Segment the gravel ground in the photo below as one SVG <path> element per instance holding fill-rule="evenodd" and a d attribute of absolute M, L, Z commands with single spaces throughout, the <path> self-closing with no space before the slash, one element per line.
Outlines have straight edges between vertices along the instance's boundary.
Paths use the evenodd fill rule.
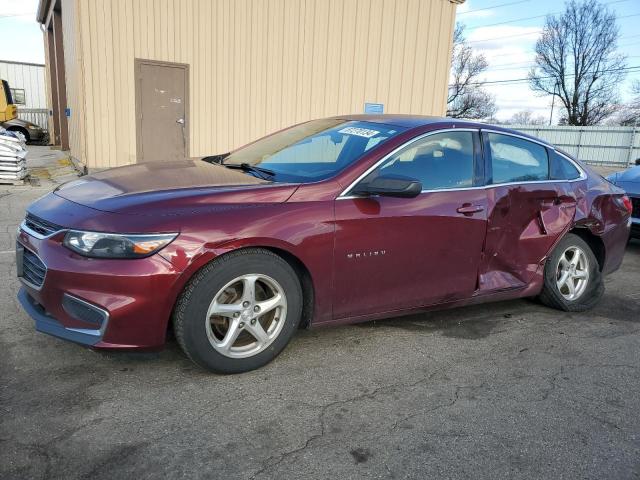
<path fill-rule="evenodd" d="M 31 320 L 18 307 L 13 251 L 14 233 L 28 203 L 52 186 L 0 189 L 0 423 L 0 478 L 225 478 L 295 479 L 304 478 L 549 478 L 640 479 L 640 242 L 630 243 L 622 269 L 606 279 L 607 293 L 598 307 L 585 314 L 568 314 L 551 310 L 529 300 L 510 301 L 344 327 L 300 331 L 279 359 L 260 370 L 232 377 L 206 374 L 187 360 L 172 339 L 164 352 L 149 354 L 99 353 L 34 332 Z"/>

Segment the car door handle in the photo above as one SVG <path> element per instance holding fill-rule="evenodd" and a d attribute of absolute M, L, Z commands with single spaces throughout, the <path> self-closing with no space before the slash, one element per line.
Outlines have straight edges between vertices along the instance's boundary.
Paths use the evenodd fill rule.
<path fill-rule="evenodd" d="M 457 212 L 463 214 L 467 216 L 470 216 L 476 213 L 480 212 L 484 210 L 484 207 L 479 205 L 465 204 L 458 208 L 457 207 Z"/>
<path fill-rule="evenodd" d="M 186 124 L 185 123 L 185 120 L 182 118 L 180 118 L 176 120 L 176 123 L 182 125 Z"/>

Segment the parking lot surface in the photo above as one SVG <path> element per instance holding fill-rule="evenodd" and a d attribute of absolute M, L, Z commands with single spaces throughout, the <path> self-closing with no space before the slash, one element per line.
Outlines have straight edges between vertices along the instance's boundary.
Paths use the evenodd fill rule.
<path fill-rule="evenodd" d="M 571 314 L 554 311 L 530 300 L 510 301 L 344 327 L 300 331 L 282 354 L 266 368 L 237 376 L 218 376 L 204 372 L 187 360 L 172 338 L 163 352 L 142 354 L 97 352 L 35 332 L 32 322 L 18 306 L 13 252 L 15 232 L 27 204 L 51 187 L 0 189 L 0 478 L 222 478 L 291 479 L 310 478 L 549 478 L 638 479 L 640 473 L 640 242 L 631 242 L 621 270 L 607 278 L 605 299 L 592 312 Z"/>

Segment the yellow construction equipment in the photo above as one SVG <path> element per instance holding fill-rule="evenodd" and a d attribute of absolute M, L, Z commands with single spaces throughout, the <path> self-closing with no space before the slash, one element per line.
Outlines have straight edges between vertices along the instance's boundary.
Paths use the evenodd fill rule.
<path fill-rule="evenodd" d="M 17 114 L 17 108 L 13 101 L 11 91 L 8 82 L 5 80 L 1 80 L 0 97 L 0 122 L 8 121 L 16 118 Z"/>

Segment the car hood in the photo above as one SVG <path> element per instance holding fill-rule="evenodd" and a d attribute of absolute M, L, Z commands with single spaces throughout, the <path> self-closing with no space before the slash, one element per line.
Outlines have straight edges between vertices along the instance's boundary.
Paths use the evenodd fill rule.
<path fill-rule="evenodd" d="M 222 205 L 285 202 L 295 190 L 298 185 L 273 183 L 252 176 L 238 170 L 232 170 L 216 164 L 212 164 L 199 160 L 184 160 L 165 162 L 151 162 L 110 169 L 63 184 L 53 193 L 67 200 L 101 211 L 131 214 L 159 214 L 172 215 L 186 213 L 202 208 L 213 209 L 218 208 Z"/>
<path fill-rule="evenodd" d="M 19 118 L 16 118 L 9 120 L 2 123 L 3 126 L 18 126 L 28 128 L 42 128 L 37 125 L 31 122 Z"/>

